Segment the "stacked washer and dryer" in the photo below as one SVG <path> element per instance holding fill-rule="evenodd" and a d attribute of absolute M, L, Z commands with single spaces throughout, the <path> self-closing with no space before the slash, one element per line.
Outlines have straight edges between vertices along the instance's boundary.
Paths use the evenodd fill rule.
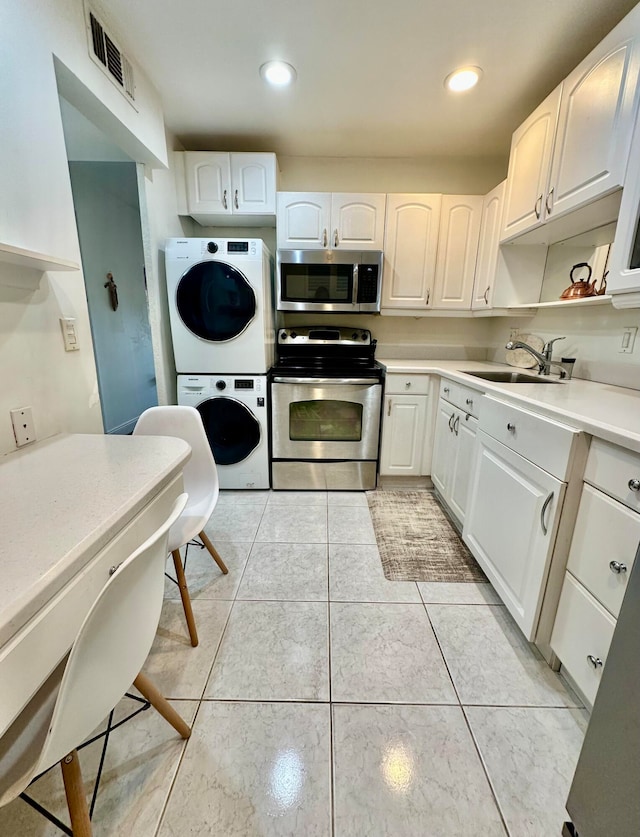
<path fill-rule="evenodd" d="M 267 373 L 274 360 L 274 332 L 272 290 L 272 257 L 261 239 L 174 238 L 166 242 L 166 272 L 170 319 L 176 367 L 178 404 L 192 406 L 200 412 L 217 465 L 221 489 L 254 489 L 269 488 Z"/>

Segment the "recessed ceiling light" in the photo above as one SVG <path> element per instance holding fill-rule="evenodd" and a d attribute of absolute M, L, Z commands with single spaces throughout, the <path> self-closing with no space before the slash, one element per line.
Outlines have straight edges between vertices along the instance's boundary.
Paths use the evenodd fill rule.
<path fill-rule="evenodd" d="M 478 67 L 469 66 L 456 70 L 447 76 L 444 83 L 447 88 L 454 92 L 462 92 L 470 89 L 476 85 L 482 76 L 482 70 Z"/>
<path fill-rule="evenodd" d="M 287 86 L 295 80 L 296 76 L 296 71 L 294 67 L 286 62 L 278 61 L 271 61 L 264 64 L 260 67 L 260 74 L 264 81 L 271 85 L 279 87 Z"/>

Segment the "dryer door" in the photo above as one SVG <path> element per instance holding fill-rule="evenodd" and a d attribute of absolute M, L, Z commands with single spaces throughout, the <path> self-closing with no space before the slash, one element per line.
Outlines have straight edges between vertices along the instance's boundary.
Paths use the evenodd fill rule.
<path fill-rule="evenodd" d="M 255 317 L 257 308 L 255 292 L 244 275 L 236 268 L 223 262 L 211 261 L 203 261 L 188 269 L 179 281 L 176 292 L 176 307 L 179 315 L 187 328 L 198 337 L 211 342 L 223 342 L 231 340 L 242 334 Z"/>
<path fill-rule="evenodd" d="M 261 435 L 260 425 L 256 417 L 246 405 L 231 397 L 220 396 L 207 400 L 196 406 L 202 417 L 205 430 L 217 465 L 231 465 L 241 462 L 247 458 L 260 443 Z"/>

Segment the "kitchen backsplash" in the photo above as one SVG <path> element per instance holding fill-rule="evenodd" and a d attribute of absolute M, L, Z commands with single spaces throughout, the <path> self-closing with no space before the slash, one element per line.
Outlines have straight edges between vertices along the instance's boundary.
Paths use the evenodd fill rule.
<path fill-rule="evenodd" d="M 640 337 L 636 338 L 633 353 L 620 352 L 624 328 L 630 327 L 640 329 L 640 309 L 617 310 L 606 304 L 601 306 L 580 308 L 542 310 L 532 319 L 512 320 L 502 318 L 491 321 L 490 341 L 492 346 L 487 358 L 497 362 L 504 362 L 505 356 L 504 346 L 510 338 L 513 329 L 518 329 L 521 335 L 533 333 L 547 340 L 563 335 L 566 339 L 554 345 L 554 358 L 576 357 L 574 377 L 640 390 Z"/>

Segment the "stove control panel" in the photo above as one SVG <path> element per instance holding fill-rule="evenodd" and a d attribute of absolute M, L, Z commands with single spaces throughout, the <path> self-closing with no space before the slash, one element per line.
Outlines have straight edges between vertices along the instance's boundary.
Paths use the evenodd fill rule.
<path fill-rule="evenodd" d="M 345 346 L 355 345 L 366 346 L 372 344 L 371 332 L 367 329 L 344 327 L 337 327 L 313 326 L 311 327 L 283 328 L 279 330 L 277 340 L 279 345 L 318 346 L 338 345 Z"/>

